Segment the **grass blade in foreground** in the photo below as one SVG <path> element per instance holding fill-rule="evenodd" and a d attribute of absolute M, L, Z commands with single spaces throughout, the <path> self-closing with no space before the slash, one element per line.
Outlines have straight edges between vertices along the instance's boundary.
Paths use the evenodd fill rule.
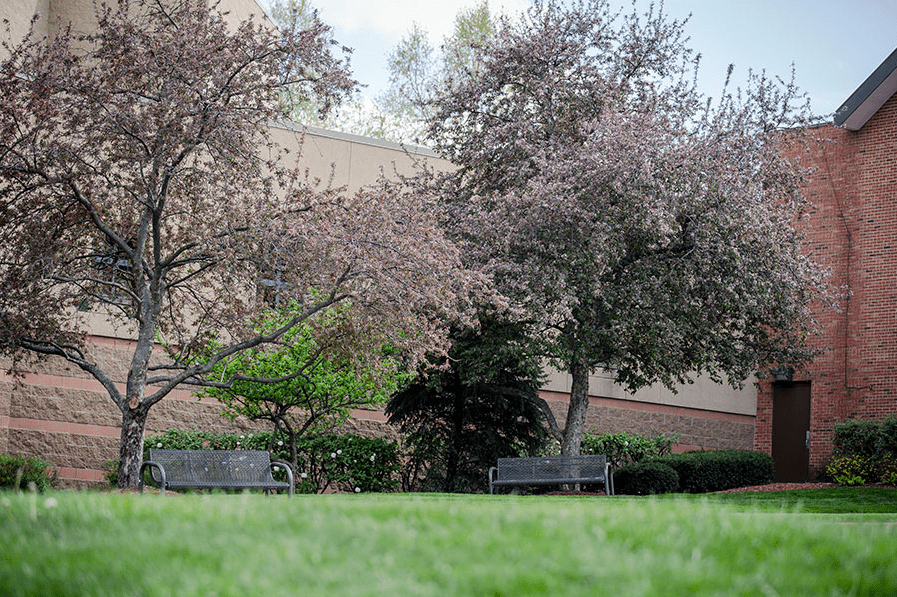
<path fill-rule="evenodd" d="M 897 527 L 881 524 L 844 524 L 796 514 L 734 511 L 725 506 L 705 501 L 641 499 L 568 499 L 561 497 L 415 496 L 411 495 L 299 496 L 292 500 L 254 495 L 169 497 L 57 492 L 51 496 L 4 494 L 0 508 L 0 594 L 55 596 L 255 595 L 456 596 L 613 594 L 618 595 L 897 595 Z"/>

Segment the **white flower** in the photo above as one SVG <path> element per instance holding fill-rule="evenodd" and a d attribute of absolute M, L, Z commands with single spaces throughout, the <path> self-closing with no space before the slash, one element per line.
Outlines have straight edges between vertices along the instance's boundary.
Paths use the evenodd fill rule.
<path fill-rule="evenodd" d="M 331 454 L 331 458 L 335 459 L 336 457 L 336 453 L 334 452 L 332 453 Z"/>
<path fill-rule="evenodd" d="M 304 479 L 308 477 L 308 474 L 306 472 L 302 472 L 300 475 L 300 477 Z"/>
<path fill-rule="evenodd" d="M 355 487 L 355 493 L 360 493 L 361 491 L 362 490 L 358 487 Z"/>
<path fill-rule="evenodd" d="M 47 509 L 51 509 L 55 508 L 58 504 L 56 499 L 52 497 L 50 497 L 45 500 L 44 504 Z"/>
<path fill-rule="evenodd" d="M 162 448 L 163 444 L 160 442 L 158 443 L 157 444 L 157 448 Z"/>
<path fill-rule="evenodd" d="M 240 439 L 245 439 L 245 435 L 240 435 Z"/>
<path fill-rule="evenodd" d="M 338 449 L 337 451 L 338 452 L 336 453 L 341 455 L 342 454 L 342 450 L 340 449 Z"/>
<path fill-rule="evenodd" d="M 281 440 L 279 441 L 278 441 L 277 445 L 279 446 L 283 446 L 283 441 Z"/>
<path fill-rule="evenodd" d="M 373 462 L 375 461 L 376 454 L 372 454 L 370 457 L 370 461 Z"/>
<path fill-rule="evenodd" d="M 624 446 L 628 447 L 629 443 L 628 441 L 624 441 Z"/>

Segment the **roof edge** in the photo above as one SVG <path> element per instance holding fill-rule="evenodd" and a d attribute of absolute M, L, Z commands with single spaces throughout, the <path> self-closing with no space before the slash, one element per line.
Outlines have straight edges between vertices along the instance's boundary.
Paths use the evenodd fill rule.
<path fill-rule="evenodd" d="M 897 49 L 895 49 L 853 93 L 834 114 L 834 124 L 852 131 L 859 131 L 892 95 L 897 94 Z"/>

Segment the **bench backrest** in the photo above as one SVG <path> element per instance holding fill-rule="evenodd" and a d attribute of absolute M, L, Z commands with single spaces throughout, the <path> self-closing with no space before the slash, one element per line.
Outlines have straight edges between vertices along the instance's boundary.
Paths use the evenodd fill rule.
<path fill-rule="evenodd" d="M 186 450 L 150 449 L 149 460 L 161 464 L 164 468 L 168 481 L 177 483 L 200 482 L 212 482 L 224 487 L 231 485 L 238 486 L 247 483 L 262 483 L 271 481 L 270 454 L 266 451 Z M 157 471 L 153 469 L 154 480 L 159 481 Z"/>
<path fill-rule="evenodd" d="M 566 479 L 585 478 L 605 481 L 606 465 L 606 455 L 585 455 L 579 456 L 516 458 L 501 458 L 497 459 L 498 477 L 503 480 L 519 480 Z"/>

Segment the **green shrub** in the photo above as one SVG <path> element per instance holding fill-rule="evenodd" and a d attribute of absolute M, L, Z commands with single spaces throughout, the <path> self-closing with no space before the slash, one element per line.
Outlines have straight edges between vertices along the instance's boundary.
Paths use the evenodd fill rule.
<path fill-rule="evenodd" d="M 615 433 L 605 433 L 594 435 L 587 432 L 583 436 L 581 448 L 581 454 L 601 454 L 606 455 L 610 464 L 616 469 L 630 463 L 640 462 L 646 459 L 664 456 L 670 454 L 672 447 L 680 438 L 679 434 L 662 434 L 652 437 L 627 432 Z"/>
<path fill-rule="evenodd" d="M 43 492 L 52 488 L 57 483 L 58 472 L 51 464 L 38 457 L 31 457 L 27 458 L 5 454 L 0 454 L 0 489 L 22 489 L 29 488 L 33 482 L 35 489 Z"/>
<path fill-rule="evenodd" d="M 897 416 L 890 416 L 881 420 L 850 420 L 835 424 L 833 430 L 832 441 L 834 458 L 826 469 L 827 477 L 837 483 L 844 485 L 856 485 L 879 481 L 886 484 L 894 484 L 897 480 Z"/>
<path fill-rule="evenodd" d="M 103 463 L 103 475 L 110 487 L 118 487 L 118 480 L 120 461 L 118 460 L 108 460 Z"/>
<path fill-rule="evenodd" d="M 774 477 L 774 464 L 771 456 L 758 452 L 739 450 L 722 450 L 718 451 L 696 451 L 670 455 L 656 460 L 673 468 L 679 476 L 679 489 L 687 493 L 704 493 L 769 483 Z"/>
<path fill-rule="evenodd" d="M 897 416 L 891 415 L 880 422 L 880 430 L 876 445 L 878 456 L 883 459 L 889 456 L 893 458 L 897 459 Z"/>
<path fill-rule="evenodd" d="M 354 435 L 339 435 L 331 434 L 300 441 L 299 467 L 297 483 L 301 480 L 304 492 L 321 493 L 330 488 L 346 492 L 382 492 L 395 491 L 398 485 L 397 474 L 400 468 L 398 445 L 382 438 L 367 438 Z"/>
<path fill-rule="evenodd" d="M 321 493 L 329 489 L 350 492 L 377 492 L 394 491 L 398 484 L 396 477 L 400 468 L 399 449 L 395 443 L 381 438 L 367 438 L 350 434 L 344 435 L 330 434 L 312 438 L 304 437 L 297 442 L 296 492 Z M 274 459 L 290 462 L 291 458 L 285 440 L 270 431 L 240 434 L 229 433 L 193 432 L 174 429 L 146 438 L 144 458 L 148 458 L 148 449 L 153 448 L 176 449 L 215 449 L 232 450 L 236 449 L 269 450 Z M 285 472 L 275 472 L 275 479 L 285 480 Z"/>
<path fill-rule="evenodd" d="M 887 485 L 897 486 L 897 458 L 893 455 L 887 454 L 879 465 L 878 476 L 880 482 Z"/>
<path fill-rule="evenodd" d="M 677 491 L 679 486 L 679 477 L 677 472 L 669 466 L 661 462 L 655 461 L 632 463 L 624 466 L 614 473 L 614 485 L 616 494 L 633 495 L 649 495 L 669 493 Z"/>
<path fill-rule="evenodd" d="M 841 456 L 834 458 L 826 468 L 827 475 L 837 484 L 850 486 L 857 485 L 862 485 L 873 481 L 876 476 L 875 467 L 873 461 L 870 457 L 862 455 L 852 455 L 850 456 Z"/>
<path fill-rule="evenodd" d="M 871 458 L 878 458 L 878 448 L 881 432 L 881 422 L 874 420 L 866 420 L 852 419 L 837 423 L 833 426 L 832 443 L 835 456 L 847 456 L 856 455 Z"/>

